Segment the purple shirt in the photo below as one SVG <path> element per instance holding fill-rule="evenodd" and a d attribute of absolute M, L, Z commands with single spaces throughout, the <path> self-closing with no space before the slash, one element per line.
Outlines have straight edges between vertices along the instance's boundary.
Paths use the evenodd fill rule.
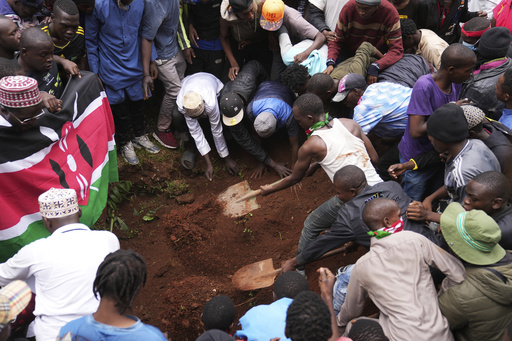
<path fill-rule="evenodd" d="M 430 151 L 433 147 L 426 134 L 418 138 L 412 138 L 410 135 L 410 115 L 419 115 L 428 117 L 438 108 L 447 103 L 457 101 L 461 90 L 461 84 L 456 84 L 452 83 L 452 89 L 451 94 L 444 93 L 437 85 L 433 79 L 431 74 L 420 76 L 413 88 L 409 105 L 407 111 L 408 116 L 406 129 L 402 138 L 398 146 L 400 154 L 404 161 L 411 159 L 422 153 Z"/>

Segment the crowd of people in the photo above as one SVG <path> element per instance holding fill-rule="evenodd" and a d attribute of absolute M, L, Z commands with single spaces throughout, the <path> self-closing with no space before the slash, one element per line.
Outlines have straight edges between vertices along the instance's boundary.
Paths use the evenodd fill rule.
<path fill-rule="evenodd" d="M 35 129 L 54 142 L 58 140 L 40 121 L 59 115 L 65 100 L 62 96 L 67 83 L 90 72 L 97 75 L 105 91 L 115 125 L 115 139 L 121 159 L 133 166 L 140 163 L 135 148 L 158 154 L 163 148 L 184 150 L 180 164 L 186 169 L 196 168 L 197 153 L 204 158 L 205 178 L 214 181 L 211 142 L 231 175 L 240 170 L 228 147 L 236 144 L 258 161 L 253 176 L 261 177 L 270 166 L 283 180 L 259 188 L 264 196 L 298 184 L 321 167 L 332 182 L 333 196 L 309 214 L 303 224 L 295 256 L 285 261 L 273 287 L 275 302 L 251 308 L 234 327 L 236 309 L 230 297 L 219 295 L 205 303 L 202 319 L 205 331 L 197 340 L 447 340 L 509 340 L 512 336 L 512 253 L 512 195 L 512 0 L 459 0 L 177 0 L 0 0 L 0 132 L 21 140 Z M 131 250 L 121 250 L 118 238 L 109 231 L 94 231 L 80 222 L 81 210 L 76 190 L 69 188 L 62 170 L 51 163 L 64 188 L 49 188 L 39 196 L 39 214 L 50 236 L 28 243 L 0 267 L 0 340 L 167 340 L 162 332 L 131 315 L 133 300 L 146 283 L 147 269 L 143 256 Z M 320 293 L 310 292 L 304 267 L 340 245 L 349 253 L 358 244 L 369 250 L 354 263 L 332 271 L 323 267 L 317 270 Z M 285 132 L 290 143 L 279 146 L 289 151 L 287 160 L 273 160 L 261 141 Z M 155 82 L 162 83 L 163 93 L 155 128 L 146 124 L 146 100 L 155 94 Z M 377 315 L 362 317 L 368 297 L 379 310 Z M 90 158 L 89 148 L 78 140 L 78 151 L 87 162 Z"/>

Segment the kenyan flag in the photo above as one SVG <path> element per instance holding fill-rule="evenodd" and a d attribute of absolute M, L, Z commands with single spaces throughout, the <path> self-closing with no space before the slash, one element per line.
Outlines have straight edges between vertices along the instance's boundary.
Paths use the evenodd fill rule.
<path fill-rule="evenodd" d="M 0 208 L 0 262 L 4 262 L 25 245 L 35 240 L 49 235 L 42 222 L 38 205 L 38 196 L 52 187 L 75 189 L 82 209 L 81 223 L 91 226 L 99 218 L 106 204 L 108 187 L 109 182 L 118 181 L 117 164 L 114 137 L 114 124 L 108 101 L 96 74 L 82 71 L 82 79 L 74 78 L 70 80 L 62 96 L 63 108 L 60 112 L 54 114 L 48 113 L 41 118 L 38 125 L 22 132 L 15 130 L 0 115 Z"/>

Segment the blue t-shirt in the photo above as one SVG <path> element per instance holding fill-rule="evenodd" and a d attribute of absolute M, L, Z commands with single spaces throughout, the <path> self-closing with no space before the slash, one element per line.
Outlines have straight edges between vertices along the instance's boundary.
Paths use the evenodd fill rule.
<path fill-rule="evenodd" d="M 451 94 L 444 93 L 436 84 L 431 74 L 420 77 L 413 87 L 410 101 L 408 106 L 407 113 L 408 117 L 407 124 L 403 137 L 398 146 L 400 154 L 405 161 L 415 157 L 420 154 L 431 151 L 433 147 L 426 134 L 418 138 L 412 138 L 410 134 L 410 116 L 413 115 L 427 116 L 427 118 L 437 109 L 443 105 L 448 103 L 457 101 L 461 90 L 461 85 L 452 83 Z"/>
<path fill-rule="evenodd" d="M 508 109 L 504 108 L 502 114 L 502 115 L 499 120 L 499 122 L 503 124 L 509 128 L 510 129 L 512 129 L 512 109 Z"/>
<path fill-rule="evenodd" d="M 142 340 L 147 341 L 167 341 L 167 339 L 161 331 L 155 327 L 142 323 L 139 318 L 132 316 L 127 316 L 136 321 L 134 325 L 126 328 L 122 328 L 106 325 L 95 321 L 92 315 L 88 315 L 70 322 L 61 328 L 59 335 L 59 338 L 63 338 L 66 334 L 70 333 L 73 341 L 93 340 L 112 341 L 138 341 Z"/>
<path fill-rule="evenodd" d="M 256 92 L 253 99 L 247 106 L 247 115 L 253 122 L 258 115 L 264 112 L 269 112 L 273 114 L 277 121 L 277 128 L 280 129 L 286 126 L 289 137 L 295 137 L 298 133 L 298 125 L 293 116 L 292 112 L 293 96 L 289 89 L 284 84 L 273 81 L 267 81 L 262 83 L 261 83 Z"/>
<path fill-rule="evenodd" d="M 250 309 L 245 315 L 240 318 L 239 323 L 242 327 L 242 330 L 240 330 L 235 333 L 235 337 L 242 337 L 247 339 L 247 341 L 252 341 L 269 340 L 272 338 L 279 337 L 281 341 L 285 341 L 290 340 L 284 334 L 286 323 L 286 315 L 288 307 L 293 301 L 292 299 L 284 297 L 276 301 L 269 305 L 259 305 Z"/>
<path fill-rule="evenodd" d="M 178 51 L 177 32 L 179 21 L 180 10 L 179 5 L 179 0 L 144 0 L 145 6 L 142 21 L 142 37 L 154 43 L 159 60 L 168 60 L 175 56 Z"/>

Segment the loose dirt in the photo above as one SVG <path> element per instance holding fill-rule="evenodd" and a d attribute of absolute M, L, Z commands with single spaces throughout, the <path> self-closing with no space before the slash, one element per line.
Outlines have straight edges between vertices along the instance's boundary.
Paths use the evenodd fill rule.
<path fill-rule="evenodd" d="M 213 297 L 220 294 L 230 296 L 236 305 L 237 317 L 232 332 L 237 329 L 238 318 L 254 305 L 272 303 L 272 288 L 267 288 L 243 293 L 232 286 L 231 279 L 236 270 L 250 263 L 268 258 L 273 258 L 275 267 L 280 267 L 283 261 L 294 256 L 304 220 L 310 212 L 333 195 L 332 184 L 322 169 L 302 181 L 302 189 L 295 192 L 289 189 L 264 197 L 257 197 L 261 208 L 239 218 L 229 218 L 223 215 L 221 208 L 216 200 L 218 195 L 230 186 L 247 179 L 252 189 L 276 181 L 278 177 L 271 169 L 259 179 L 249 179 L 257 163 L 250 156 L 230 145 L 230 151 L 242 169 L 239 175 L 233 176 L 228 174 L 221 159 L 214 157 L 214 180 L 210 182 L 203 175 L 204 163 L 200 155 L 194 171 L 187 171 L 180 164 L 181 151 L 164 150 L 155 155 L 139 153 L 141 162 L 138 166 L 130 166 L 119 158 L 119 174 L 121 180 L 132 182 L 131 197 L 119 205 L 116 214 L 129 226 L 128 230 L 113 229 L 121 240 L 121 248 L 131 248 L 144 256 L 148 265 L 148 279 L 145 287 L 136 300 L 134 306 L 134 313 L 146 323 L 154 325 L 164 332 L 173 340 L 195 340 L 203 331 L 200 317 L 204 304 Z M 327 265 L 334 273 L 338 267 L 353 263 L 365 252 L 360 247 L 357 252 L 345 256 L 339 255 L 306 266 L 306 271 L 311 289 L 318 292 L 316 268 Z M 269 141 L 266 146 L 274 160 L 285 162 L 289 155 L 287 141 L 286 137 Z"/>

